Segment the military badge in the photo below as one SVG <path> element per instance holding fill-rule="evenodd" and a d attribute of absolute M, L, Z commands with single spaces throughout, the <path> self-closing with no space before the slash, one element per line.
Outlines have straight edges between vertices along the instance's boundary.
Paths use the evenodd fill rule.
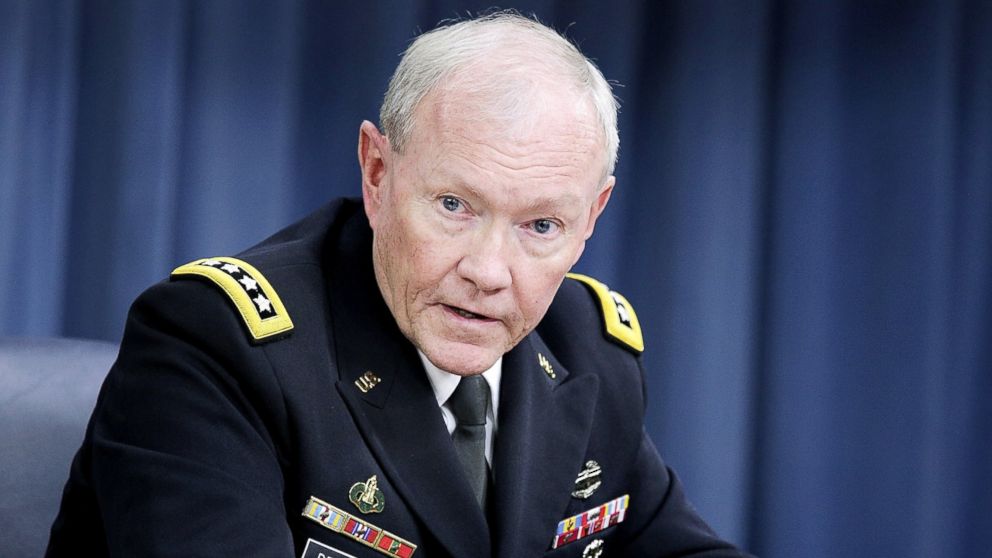
<path fill-rule="evenodd" d="M 599 558 L 602 556 L 603 552 L 604 541 L 602 539 L 598 539 L 593 541 L 583 549 L 582 558 Z"/>
<path fill-rule="evenodd" d="M 624 521 L 629 502 L 629 495 L 624 495 L 601 505 L 574 516 L 563 519 L 558 524 L 555 535 L 552 540 L 551 548 L 554 549 L 602 531 Z M 597 548 L 591 550 L 587 547 L 586 551 L 593 552 L 590 556 L 599 556 L 602 551 L 595 552 L 602 547 L 598 544 Z"/>
<path fill-rule="evenodd" d="M 362 393 L 366 393 L 372 389 L 381 382 L 381 378 L 371 371 L 367 371 L 354 382 Z"/>
<path fill-rule="evenodd" d="M 349 538 L 386 555 L 399 558 L 411 558 L 417 549 L 416 545 L 381 528 L 368 522 L 350 515 L 346 512 L 318 498 L 311 496 L 305 506 L 302 515 L 311 520 L 334 532 Z M 356 485 L 364 485 L 366 491 L 370 482 L 374 481 L 375 475 L 365 483 L 356 483 Z M 381 491 L 378 500 L 381 504 Z"/>
<path fill-rule="evenodd" d="M 384 506 L 384 496 L 381 490 L 377 489 L 377 476 L 373 475 L 367 481 L 354 483 L 349 491 L 349 499 L 362 513 L 366 514 L 383 512 Z"/>
<path fill-rule="evenodd" d="M 311 497 L 305 506 L 302 515 L 309 518 L 325 527 L 334 531 L 340 531 L 344 523 L 349 518 L 348 514 L 325 502 L 314 497 Z"/>
<path fill-rule="evenodd" d="M 574 498 L 585 499 L 592 495 L 602 484 L 600 477 L 601 473 L 601 469 L 596 461 L 590 460 L 585 463 L 585 467 L 581 470 L 575 481 L 575 490 L 570 494 Z"/>
<path fill-rule="evenodd" d="M 554 379 L 556 378 L 556 374 L 549 360 L 542 354 L 538 352 L 538 360 L 539 364 L 548 376 L 549 378 Z"/>

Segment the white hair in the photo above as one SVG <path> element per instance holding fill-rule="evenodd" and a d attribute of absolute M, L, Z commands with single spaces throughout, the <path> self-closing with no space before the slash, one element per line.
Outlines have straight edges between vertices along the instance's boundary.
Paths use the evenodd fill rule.
<path fill-rule="evenodd" d="M 380 112 L 380 124 L 393 149 L 401 154 L 415 126 L 415 112 L 422 99 L 445 83 L 450 84 L 455 73 L 461 89 L 487 94 L 499 101 L 489 107 L 487 112 L 510 117 L 533 105 L 535 84 L 553 81 L 569 85 L 591 104 L 601 127 L 606 150 L 605 157 L 606 174 L 612 174 L 616 164 L 619 141 L 617 126 L 618 103 L 609 84 L 595 64 L 583 55 L 576 46 L 551 28 L 512 11 L 501 11 L 479 17 L 443 25 L 416 38 L 406 50 L 390 81 Z M 499 80 L 483 77 L 473 79 L 472 67 L 498 70 Z"/>

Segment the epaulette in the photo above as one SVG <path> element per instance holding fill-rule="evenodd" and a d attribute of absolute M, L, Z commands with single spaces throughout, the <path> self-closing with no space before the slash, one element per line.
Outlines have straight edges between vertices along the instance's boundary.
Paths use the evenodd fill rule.
<path fill-rule="evenodd" d="M 179 267 L 172 272 L 171 278 L 176 279 L 185 276 L 197 276 L 206 278 L 225 292 L 240 314 L 252 338 L 252 343 L 258 344 L 276 339 L 290 332 L 294 326 L 281 300 L 273 288 L 261 273 L 247 262 L 229 257 L 218 257 L 206 259 L 199 259 Z"/>
<path fill-rule="evenodd" d="M 590 289 L 599 302 L 605 324 L 605 332 L 609 338 L 638 353 L 643 352 L 644 346 L 642 332 L 636 315 L 632 307 L 625 297 L 616 292 L 611 290 L 604 284 L 590 277 L 575 273 L 568 273 L 566 277 L 579 281 Z"/>

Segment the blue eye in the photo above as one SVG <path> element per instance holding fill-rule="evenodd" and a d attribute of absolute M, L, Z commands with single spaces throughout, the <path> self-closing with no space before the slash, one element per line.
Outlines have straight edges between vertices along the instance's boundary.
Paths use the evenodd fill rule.
<path fill-rule="evenodd" d="M 442 205 L 447 211 L 454 212 L 458 211 L 461 207 L 461 203 L 458 199 L 451 196 L 444 196 L 442 199 Z"/>
<path fill-rule="evenodd" d="M 534 231 L 539 234 L 544 235 L 551 233 L 557 225 L 553 221 L 546 219 L 540 219 L 533 222 L 532 226 Z"/>

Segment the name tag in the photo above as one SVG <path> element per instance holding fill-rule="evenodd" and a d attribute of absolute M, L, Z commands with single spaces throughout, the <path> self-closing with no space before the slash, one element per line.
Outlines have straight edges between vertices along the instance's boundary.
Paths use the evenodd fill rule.
<path fill-rule="evenodd" d="M 300 558 L 357 558 L 354 556 L 324 544 L 311 538 L 309 538 Z"/>

